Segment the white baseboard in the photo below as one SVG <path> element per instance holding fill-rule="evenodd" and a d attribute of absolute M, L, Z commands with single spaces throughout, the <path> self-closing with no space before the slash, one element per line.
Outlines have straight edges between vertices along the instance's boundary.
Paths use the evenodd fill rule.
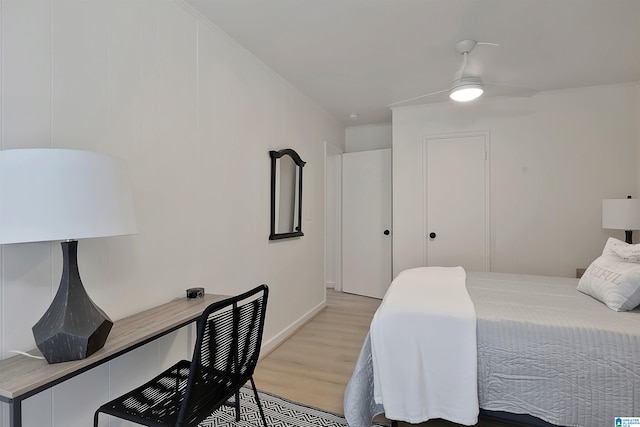
<path fill-rule="evenodd" d="M 335 282 L 333 281 L 327 281 L 326 284 L 326 288 L 333 288 L 331 289 L 335 288 Z"/>
<path fill-rule="evenodd" d="M 260 359 L 264 358 L 281 344 L 289 338 L 317 314 L 324 309 L 327 305 L 326 301 L 325 301 L 315 307 L 292 324 L 274 337 L 262 343 L 260 355 Z"/>

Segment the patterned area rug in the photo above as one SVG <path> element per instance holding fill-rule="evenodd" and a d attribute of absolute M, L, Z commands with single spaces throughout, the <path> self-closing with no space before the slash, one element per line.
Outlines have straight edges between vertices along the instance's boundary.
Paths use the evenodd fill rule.
<path fill-rule="evenodd" d="M 264 392 L 258 391 L 267 422 L 268 427 L 349 427 L 343 416 L 301 404 Z M 258 408 L 251 388 L 243 387 L 240 392 L 241 406 L 241 414 L 240 421 L 236 423 L 235 418 L 235 410 L 231 407 L 224 406 L 200 424 L 200 427 L 263 427 Z M 385 426 L 382 424 L 374 424 L 374 426 Z"/>

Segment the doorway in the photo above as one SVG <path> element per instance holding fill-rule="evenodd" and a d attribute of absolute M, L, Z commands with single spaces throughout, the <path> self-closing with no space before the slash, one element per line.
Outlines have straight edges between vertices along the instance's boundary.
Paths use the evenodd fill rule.
<path fill-rule="evenodd" d="M 343 151 L 339 148 L 326 141 L 325 142 L 325 257 L 325 284 L 327 288 L 333 288 L 337 291 L 342 291 L 342 260 L 341 243 L 342 239 L 341 235 L 342 229 L 342 155 Z"/>

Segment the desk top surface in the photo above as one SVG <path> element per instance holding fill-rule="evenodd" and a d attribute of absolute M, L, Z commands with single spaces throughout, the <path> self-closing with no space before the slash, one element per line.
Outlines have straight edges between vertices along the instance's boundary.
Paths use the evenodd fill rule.
<path fill-rule="evenodd" d="M 45 360 L 35 359 L 20 355 L 9 358 L 0 362 L 0 397 L 7 399 L 19 397 L 43 386 L 55 384 L 59 379 L 68 378 L 107 361 L 116 356 L 134 348 L 138 345 L 197 319 L 209 304 L 228 297 L 223 295 L 206 294 L 203 298 L 192 299 L 182 298 L 136 314 L 122 319 L 115 322 L 104 347 L 85 359 L 54 364 L 48 364 Z M 29 353 L 39 354 L 38 350 L 34 350 Z"/>

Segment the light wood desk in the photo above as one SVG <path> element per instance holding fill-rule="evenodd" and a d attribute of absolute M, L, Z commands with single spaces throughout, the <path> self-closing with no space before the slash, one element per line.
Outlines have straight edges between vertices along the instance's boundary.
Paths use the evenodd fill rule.
<path fill-rule="evenodd" d="M 191 323 L 197 320 L 207 306 L 214 302 L 224 299 L 228 296 L 205 294 L 204 298 L 192 299 L 182 298 L 125 318 L 115 322 L 103 348 L 87 358 L 82 360 L 53 364 L 49 364 L 44 360 L 34 359 L 19 355 L 0 362 L 0 400 L 9 404 L 10 427 L 21 427 L 22 421 L 21 404 L 23 400 L 141 346 Z M 39 354 L 38 350 L 32 350 L 32 354 Z"/>

